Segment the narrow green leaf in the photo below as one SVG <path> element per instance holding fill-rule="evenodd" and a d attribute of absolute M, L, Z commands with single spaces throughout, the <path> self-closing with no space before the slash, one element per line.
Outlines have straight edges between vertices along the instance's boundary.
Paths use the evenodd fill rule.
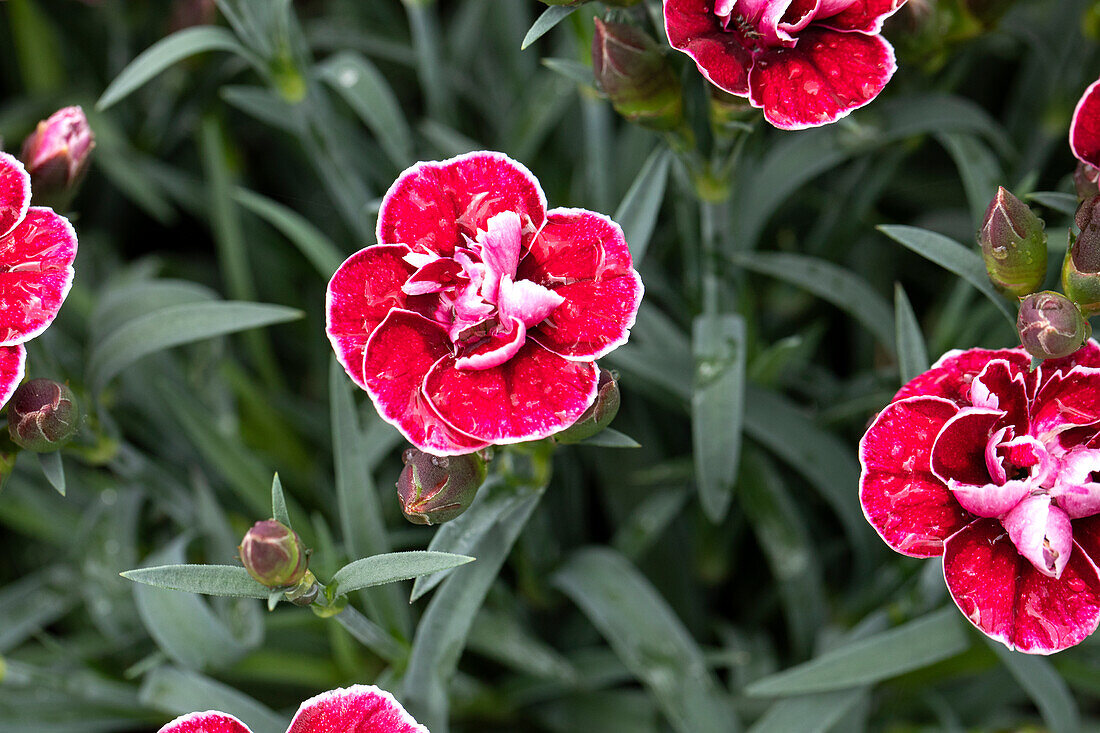
<path fill-rule="evenodd" d="M 864 279 L 847 269 L 821 259 L 799 254 L 766 252 L 752 253 L 735 253 L 729 257 L 734 265 L 783 280 L 809 292 L 831 303 L 850 315 L 865 326 L 883 345 L 892 351 L 894 347 L 894 315 L 890 306 Z"/>
<path fill-rule="evenodd" d="M 469 636 L 469 644 L 471 649 L 522 673 L 549 680 L 559 681 L 571 686 L 578 682 L 578 673 L 571 663 L 553 648 L 534 635 L 528 625 L 512 614 L 485 608 L 476 617 Z"/>
<path fill-rule="evenodd" d="M 272 497 L 272 518 L 289 528 L 293 529 L 288 512 L 286 502 L 281 483 L 278 473 L 275 473 L 273 478 L 271 491 Z"/>
<path fill-rule="evenodd" d="M 901 384 L 906 383 L 928 369 L 929 363 L 925 342 L 918 322 L 909 300 L 901 284 L 895 283 L 895 306 L 897 354 Z"/>
<path fill-rule="evenodd" d="M 200 710 L 215 709 L 229 714 L 248 722 L 249 729 L 257 733 L 285 733 L 290 719 L 277 714 L 263 704 L 227 685 L 195 672 L 181 670 L 170 665 L 153 670 L 144 680 L 139 695 L 143 706 L 161 711 L 169 715 L 181 715 Z"/>
<path fill-rule="evenodd" d="M 1034 201 L 1045 207 L 1064 214 L 1071 216 L 1075 214 L 1079 204 L 1078 198 L 1075 194 L 1071 194 L 1058 192 L 1032 192 L 1025 197 L 1029 200 Z"/>
<path fill-rule="evenodd" d="M 396 640 L 382 628 L 358 612 L 354 607 L 349 605 L 337 615 L 336 619 L 345 630 L 361 643 L 381 658 L 394 663 L 403 663 L 408 654 L 408 648 Z"/>
<path fill-rule="evenodd" d="M 594 435 L 579 442 L 580 445 L 585 445 L 612 448 L 641 448 L 641 444 L 629 436 L 610 428 L 605 429 Z"/>
<path fill-rule="evenodd" d="M 972 222 L 975 228 L 980 226 L 986 211 L 1000 184 L 1006 179 L 994 153 L 973 133 L 951 132 L 944 132 L 935 135 L 951 156 L 959 172 L 963 183 L 970 209 Z"/>
<path fill-rule="evenodd" d="M 236 188 L 233 194 L 238 203 L 273 226 L 289 240 L 313 266 L 319 275 L 326 279 L 330 278 L 345 258 L 339 249 L 318 229 L 304 217 L 291 209 L 264 196 L 243 188 Z"/>
<path fill-rule="evenodd" d="M 749 696 L 771 697 L 795 695 L 844 689 L 873 683 L 933 664 L 965 651 L 971 644 L 958 609 L 951 605 L 900 626 L 828 651 L 809 661 L 751 684 L 745 690 Z"/>
<path fill-rule="evenodd" d="M 710 520 L 717 523 L 723 519 L 730 505 L 739 462 L 745 399 L 745 323 L 737 313 L 698 316 L 693 323 L 693 352 L 695 364 L 692 398 L 692 430 L 695 476 L 703 509 Z"/>
<path fill-rule="evenodd" d="M 372 63 L 358 53 L 348 51 L 336 55 L 319 66 L 320 77 L 328 83 L 347 103 L 373 133 L 397 170 L 403 170 L 414 161 L 412 134 L 396 96 L 384 77 Z"/>
<path fill-rule="evenodd" d="M 36 454 L 43 473 L 47 480 L 62 496 L 66 496 L 66 481 L 64 468 L 60 452 L 55 451 L 53 452 Z"/>
<path fill-rule="evenodd" d="M 183 564 L 174 564 L 134 569 L 119 574 L 123 577 L 135 582 L 170 590 L 209 595 L 247 598 L 268 599 L 271 590 L 254 580 L 243 567 L 235 566 Z"/>
<path fill-rule="evenodd" d="M 187 281 L 168 279 L 155 279 L 124 283 L 104 290 L 90 318 L 91 335 L 90 342 L 96 343 L 128 321 L 164 308 L 191 303 L 218 300 L 217 293 L 205 286 Z"/>
<path fill-rule="evenodd" d="M 749 729 L 748 733 L 787 733 L 791 731 L 802 733 L 826 733 L 860 702 L 865 699 L 867 692 L 865 688 L 859 687 L 851 689 L 832 691 L 787 698 L 777 702 Z"/>
<path fill-rule="evenodd" d="M 219 94 L 229 104 L 274 128 L 295 136 L 307 135 L 302 110 L 297 106 L 289 103 L 274 91 L 264 87 L 248 85 L 228 85 L 220 88 Z"/>
<path fill-rule="evenodd" d="M 977 252 L 949 238 L 937 233 L 911 226 L 891 225 L 877 227 L 881 232 L 922 256 L 961 277 L 990 299 L 1010 322 L 1014 327 L 1016 319 L 1016 315 L 995 290 L 989 280 L 983 262 Z"/>
<path fill-rule="evenodd" d="M 411 551 L 390 553 L 363 558 L 348 564 L 335 573 L 332 580 L 337 584 L 339 593 L 345 594 L 367 587 L 406 580 L 428 574 L 457 567 L 473 561 L 475 557 L 430 551 Z"/>
<path fill-rule="evenodd" d="M 228 29 L 209 26 L 200 26 L 182 30 L 162 39 L 144 51 L 131 61 L 109 85 L 97 103 L 96 108 L 101 111 L 115 104 L 177 62 L 202 52 L 218 50 L 231 52 L 255 64 L 254 58 Z"/>
<path fill-rule="evenodd" d="M 544 58 L 540 60 L 542 65 L 566 78 L 585 86 L 594 89 L 596 85 L 592 67 L 579 61 L 565 58 Z"/>
<path fill-rule="evenodd" d="M 88 368 L 92 383 L 96 389 L 102 389 L 111 378 L 142 357 L 167 348 L 254 328 L 295 320 L 302 317 L 301 311 L 283 306 L 257 303 L 227 301 L 221 302 L 189 303 L 167 307 L 132 320 L 106 336 L 93 347 Z"/>
<path fill-rule="evenodd" d="M 685 488 L 677 487 L 662 490 L 654 493 L 640 501 L 625 521 L 621 522 L 610 544 L 630 560 L 636 560 L 655 544 L 675 518 L 679 515 L 688 501 L 689 493 Z"/>
<path fill-rule="evenodd" d="M 1053 733 L 1074 733 L 1080 730 L 1081 722 L 1078 707 L 1067 684 L 1047 659 L 1012 651 L 996 641 L 985 639 L 986 643 L 994 651 L 1011 674 L 1037 706 L 1044 720 Z"/>
<path fill-rule="evenodd" d="M 702 652 L 675 614 L 642 574 L 617 552 L 606 548 L 589 548 L 576 552 L 553 577 L 551 582 L 575 602 L 606 639 L 627 668 L 648 688 L 674 729 L 680 733 L 726 733 L 737 728 L 736 717 L 716 680 L 707 668 Z"/>
<path fill-rule="evenodd" d="M 524 50 L 576 10 L 576 6 L 571 7 L 563 6 L 551 6 L 546 9 L 532 25 L 525 36 L 521 44 L 521 50 Z"/>
<path fill-rule="evenodd" d="M 671 162 L 673 157 L 671 151 L 663 146 L 658 146 L 649 157 L 636 177 L 616 212 L 614 218 L 623 228 L 625 238 L 630 249 L 635 266 L 644 258 L 659 214 L 665 191 Z"/>

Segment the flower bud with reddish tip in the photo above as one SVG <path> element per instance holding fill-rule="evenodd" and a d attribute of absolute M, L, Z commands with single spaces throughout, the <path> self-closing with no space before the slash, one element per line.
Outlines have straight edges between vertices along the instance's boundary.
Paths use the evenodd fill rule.
<path fill-rule="evenodd" d="M 8 404 L 8 427 L 11 440 L 21 448 L 35 452 L 48 452 L 58 450 L 71 439 L 79 427 L 79 408 L 69 387 L 49 379 L 35 379 L 22 384 L 15 392 Z"/>
<path fill-rule="evenodd" d="M 445 457 L 432 455 L 415 448 L 409 448 L 402 455 L 405 466 L 397 481 L 398 496 L 404 516 L 414 524 L 434 525 L 449 521 L 463 513 L 473 501 L 487 474 L 486 461 L 476 453 Z"/>
<path fill-rule="evenodd" d="M 1058 292 L 1044 291 L 1027 296 L 1021 301 L 1017 323 L 1017 327 L 1023 347 L 1036 359 L 1060 358 L 1068 356 L 1078 350 L 1090 336 L 1091 328 L 1078 307 L 1070 300 Z"/>
<path fill-rule="evenodd" d="M 1100 185 L 1098 185 L 1098 179 L 1100 179 L 1100 169 L 1080 161 L 1079 160 L 1073 174 L 1073 180 L 1078 199 L 1082 201 L 1100 193 Z"/>
<path fill-rule="evenodd" d="M 1031 209 L 1003 187 L 999 187 L 987 210 L 979 236 L 979 241 L 988 276 L 996 288 L 1004 294 L 1022 297 L 1032 293 L 1042 287 L 1047 268 L 1047 242 L 1043 221 L 1037 217 Z"/>
<path fill-rule="evenodd" d="M 74 192 L 89 164 L 91 152 L 95 146 L 94 137 L 83 110 L 78 106 L 63 108 L 39 123 L 36 129 L 24 142 L 21 157 L 31 177 L 31 184 L 35 203 L 53 203 L 65 199 Z"/>
<path fill-rule="evenodd" d="M 298 535 L 293 530 L 273 519 L 258 522 L 247 532 L 239 548 L 240 557 L 245 568 L 252 577 L 260 583 L 271 588 L 280 588 L 297 584 L 306 576 L 308 565 L 308 555 Z"/>
<path fill-rule="evenodd" d="M 580 442 L 600 432 L 612 422 L 620 407 L 620 394 L 614 373 L 601 369 L 596 399 L 593 403 L 572 426 L 554 436 L 558 442 L 568 444 Z"/>
<path fill-rule="evenodd" d="M 682 102 L 680 83 L 667 63 L 660 46 L 647 33 L 632 25 L 604 21 L 595 17 L 596 30 L 593 39 L 592 54 L 594 75 L 600 87 L 610 100 L 617 112 L 630 121 L 651 129 L 672 130 L 682 123 Z"/>

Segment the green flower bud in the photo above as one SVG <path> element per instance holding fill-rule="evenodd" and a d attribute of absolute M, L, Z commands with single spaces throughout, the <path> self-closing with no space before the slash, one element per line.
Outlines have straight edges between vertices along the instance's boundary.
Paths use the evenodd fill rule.
<path fill-rule="evenodd" d="M 1033 356 L 1038 359 L 1060 358 L 1070 355 L 1079 349 L 1091 334 L 1091 328 L 1081 312 L 1073 302 L 1058 292 L 1044 291 L 1027 296 L 1021 301 L 1017 323 L 1017 327 L 1023 347 Z"/>
<path fill-rule="evenodd" d="M 79 409 L 70 387 L 48 379 L 33 379 L 23 384 L 15 391 L 8 405 L 9 434 L 14 443 L 24 449 L 36 452 L 51 452 L 59 449 L 71 439 L 79 427 Z"/>
<path fill-rule="evenodd" d="M 1037 217 L 1031 209 L 1003 187 L 999 187 L 987 210 L 979 236 L 979 242 L 989 278 L 996 288 L 1004 294 L 1022 297 L 1034 292 L 1043 286 L 1047 267 L 1047 242 L 1043 221 Z"/>
<path fill-rule="evenodd" d="M 476 453 L 447 457 L 435 456 L 410 447 L 402 455 L 405 466 L 396 484 L 403 514 L 411 523 L 430 525 L 446 522 L 462 514 L 472 503 L 487 474 L 486 461 Z"/>
<path fill-rule="evenodd" d="M 1079 234 L 1070 233 L 1070 241 L 1062 267 L 1062 282 L 1063 290 L 1070 299 L 1076 303 L 1083 313 L 1090 316 L 1100 313 L 1100 196 L 1093 196 L 1080 204 L 1075 216 L 1075 223 L 1080 230 Z"/>
<path fill-rule="evenodd" d="M 568 444 L 580 442 L 600 432 L 612 422 L 620 407 L 620 394 L 614 374 L 607 370 L 601 370 L 596 399 L 574 424 L 553 436 L 558 442 Z"/>
<path fill-rule="evenodd" d="M 595 17 L 596 30 L 593 39 L 592 54 L 594 75 L 600 87 L 610 100 L 617 112 L 630 121 L 654 130 L 672 130 L 682 123 L 682 101 L 679 81 L 667 63 L 659 44 L 641 29 L 630 25 L 603 21 Z"/>
<path fill-rule="evenodd" d="M 246 534 L 239 548 L 240 557 L 245 568 L 254 579 L 271 589 L 298 585 L 307 574 L 308 554 L 297 534 L 292 530 L 274 519 L 257 522 Z"/>

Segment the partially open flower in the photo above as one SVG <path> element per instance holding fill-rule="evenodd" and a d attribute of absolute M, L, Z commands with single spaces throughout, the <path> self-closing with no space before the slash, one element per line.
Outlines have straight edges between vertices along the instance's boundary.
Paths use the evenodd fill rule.
<path fill-rule="evenodd" d="M 683 120 L 680 82 L 669 67 L 659 45 L 644 31 L 633 25 L 603 21 L 596 17 L 592 51 L 593 69 L 596 80 L 615 108 L 626 119 L 651 129 L 668 130 L 676 128 Z"/>
<path fill-rule="evenodd" d="M 907 383 L 877 416 L 860 443 L 860 499 L 866 517 L 890 548 L 913 557 L 943 556 L 943 572 L 950 595 L 968 620 L 980 630 L 1014 650 L 1045 655 L 1078 644 L 1100 624 L 1100 449 L 1100 346 L 1091 340 L 1069 358 L 1045 361 L 1031 371 L 1029 355 L 1021 349 L 952 351 L 945 355 L 928 371 Z"/>
<path fill-rule="evenodd" d="M 58 450 L 70 440 L 79 428 L 80 411 L 72 391 L 68 386 L 49 379 L 38 378 L 24 383 L 14 393 L 8 407 L 8 423 L 10 438 L 21 448 L 37 452 L 46 452 Z"/>
<path fill-rule="evenodd" d="M 1082 347 L 1089 336 L 1091 330 L 1087 321 L 1076 305 L 1062 294 L 1050 291 L 1045 291 L 1028 296 L 1021 301 L 1018 314 L 1017 327 L 1024 350 L 1038 359 L 1055 359 L 1069 356 Z"/>
<path fill-rule="evenodd" d="M 327 296 L 327 333 L 339 360 L 351 378 L 369 393 L 382 418 L 395 425 L 416 448 L 437 455 L 465 455 L 493 444 L 508 444 L 545 438 L 575 422 L 595 398 L 599 374 L 594 361 L 627 341 L 644 290 L 620 227 L 605 216 L 580 209 L 547 209 L 539 182 L 522 165 L 499 153 L 475 152 L 442 162 L 418 163 L 400 176 L 383 199 L 378 219 L 378 245 L 365 248 L 344 262 L 330 281 Z"/>
<path fill-rule="evenodd" d="M 869 103 L 878 95 L 897 69 L 893 49 L 880 35 L 883 20 L 897 10 L 905 0 L 834 0 L 796 3 L 789 0 L 663 0 L 666 30 L 671 45 L 691 57 L 707 80 L 731 94 L 749 98 L 752 106 L 763 109 L 765 118 L 777 128 L 800 129 L 828 124 Z"/>
<path fill-rule="evenodd" d="M 1047 272 L 1047 241 L 1043 221 L 1037 217 L 1031 209 L 1003 187 L 999 187 L 987 210 L 979 236 L 982 254 L 990 280 L 1000 292 L 1020 297 L 1033 293 L 1041 288 Z"/>
<path fill-rule="evenodd" d="M 240 557 L 245 568 L 256 581 L 270 588 L 281 588 L 297 584 L 306 575 L 308 564 L 308 554 L 296 532 L 275 520 L 271 519 L 258 522 L 247 532 L 239 548 Z"/>
<path fill-rule="evenodd" d="M 90 162 L 91 152 L 95 145 L 94 136 L 83 111 L 78 105 L 59 110 L 38 124 L 36 129 L 24 142 L 21 156 L 30 174 L 36 201 L 51 204 L 64 200 L 78 185 Z"/>
<path fill-rule="evenodd" d="M 453 456 L 437 456 L 425 453 L 415 448 L 409 448 L 403 454 L 404 468 L 397 481 L 397 488 L 403 514 L 411 523 L 430 525 L 439 524 L 456 518 L 470 506 L 486 477 L 487 469 L 485 460 L 475 453 Z"/>
<path fill-rule="evenodd" d="M 302 702 L 286 733 L 429 733 L 427 728 L 417 723 L 391 694 L 375 686 L 357 685 L 351 687 L 333 690 Z M 246 725 L 231 715 L 213 711 L 185 715 L 165 725 L 158 733 L 252 733 Z"/>

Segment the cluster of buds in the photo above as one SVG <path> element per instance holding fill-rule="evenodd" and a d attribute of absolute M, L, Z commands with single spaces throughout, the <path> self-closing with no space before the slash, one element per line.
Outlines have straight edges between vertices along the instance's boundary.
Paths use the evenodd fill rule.
<path fill-rule="evenodd" d="M 401 455 L 405 465 L 397 481 L 397 491 L 402 511 L 407 520 L 415 524 L 432 525 L 452 520 L 464 512 L 472 503 L 487 474 L 486 460 L 479 453 L 475 453 L 446 457 L 432 455 L 415 448 L 409 448 Z"/>
<path fill-rule="evenodd" d="M 17 388 L 9 402 L 7 411 L 9 435 L 14 443 L 21 448 L 39 453 L 56 451 L 65 445 L 78 431 L 80 420 L 80 411 L 71 389 L 66 385 L 47 379 L 38 378 L 28 381 Z"/>
<path fill-rule="evenodd" d="M 31 178 L 31 187 L 34 193 L 34 203 L 60 209 L 64 208 L 75 193 L 87 169 L 92 151 L 95 145 L 94 138 L 83 110 L 78 105 L 61 109 L 39 123 L 34 132 L 24 140 L 21 157 Z"/>
<path fill-rule="evenodd" d="M 623 23 L 605 22 L 596 17 L 592 51 L 593 69 L 596 81 L 617 112 L 630 121 L 651 129 L 665 131 L 678 128 L 683 122 L 682 94 L 679 81 L 669 65 L 660 44 L 639 27 Z"/>

